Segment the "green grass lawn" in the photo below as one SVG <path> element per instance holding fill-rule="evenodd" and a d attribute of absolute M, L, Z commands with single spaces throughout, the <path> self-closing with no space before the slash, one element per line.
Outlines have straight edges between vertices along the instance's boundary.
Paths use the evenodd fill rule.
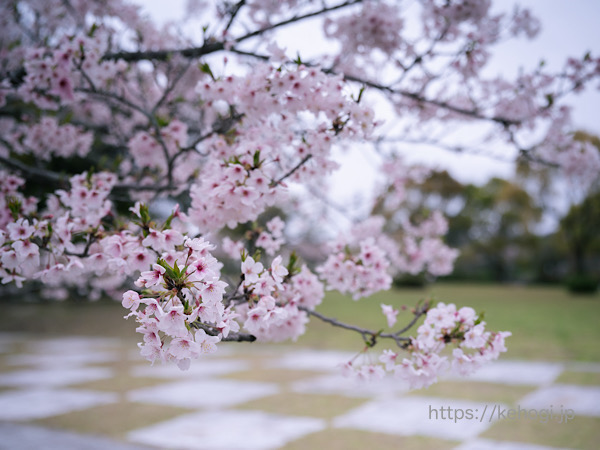
<path fill-rule="evenodd" d="M 600 295 L 588 296 L 574 296 L 559 287 L 539 287 L 463 284 L 437 284 L 426 289 L 401 289 L 383 292 L 369 298 L 354 301 L 337 293 L 329 293 L 323 303 L 316 309 L 321 313 L 343 321 L 376 330 L 383 329 L 388 332 L 386 321 L 379 307 L 380 303 L 393 304 L 397 309 L 404 304 L 409 308 L 399 314 L 397 326 L 402 326 L 412 318 L 410 310 L 418 300 L 430 298 L 447 303 L 455 303 L 458 307 L 470 306 L 479 312 L 484 312 L 488 330 L 511 331 L 513 335 L 507 339 L 508 352 L 505 357 L 513 359 L 532 359 L 558 361 L 600 361 Z M 359 349 L 363 339 L 355 332 L 338 329 L 312 318 L 305 336 L 300 338 L 299 343 L 316 348 L 330 348 Z M 416 326 L 411 331 L 416 335 Z"/>
<path fill-rule="evenodd" d="M 513 359 L 531 359 L 557 361 L 600 361 L 600 296 L 573 296 L 560 287 L 539 287 L 463 284 L 437 284 L 425 289 L 397 289 L 356 301 L 331 291 L 317 310 L 326 315 L 350 323 L 376 330 L 389 330 L 379 304 L 391 304 L 398 308 L 405 304 L 408 308 L 398 315 L 398 326 L 402 326 L 412 318 L 410 310 L 419 299 L 432 298 L 459 306 L 471 306 L 479 312 L 484 311 L 488 329 L 499 331 L 510 330 L 513 334 L 507 341 L 508 353 L 503 357 Z M 3 312 L 0 316 L 0 330 L 56 335 L 88 335 L 114 337 L 134 341 L 138 338 L 134 319 L 122 320 L 126 312 L 117 302 L 77 303 L 25 304 L 8 303 L 3 305 Z M 337 328 L 313 318 L 309 324 L 307 333 L 297 341 L 302 346 L 316 348 L 360 350 L 363 339 L 357 333 Z M 389 340 L 381 345 L 394 345 Z M 416 326 L 411 331 L 416 334 Z"/>

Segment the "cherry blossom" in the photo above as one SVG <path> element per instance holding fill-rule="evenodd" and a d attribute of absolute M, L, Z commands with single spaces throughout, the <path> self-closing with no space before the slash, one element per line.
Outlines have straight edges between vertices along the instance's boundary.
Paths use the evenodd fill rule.
<path fill-rule="evenodd" d="M 382 311 L 383 313 L 386 317 L 388 325 L 388 327 L 392 328 L 395 324 L 397 321 L 397 316 L 399 312 L 399 311 L 395 309 L 390 305 L 381 304 Z"/>

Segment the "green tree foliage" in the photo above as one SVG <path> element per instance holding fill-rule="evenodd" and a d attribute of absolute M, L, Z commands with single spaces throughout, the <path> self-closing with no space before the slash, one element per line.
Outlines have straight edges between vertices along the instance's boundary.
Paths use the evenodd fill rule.
<path fill-rule="evenodd" d="M 517 278 L 520 271 L 530 263 L 532 254 L 531 250 L 535 244 L 534 228 L 541 218 L 542 210 L 522 187 L 512 182 L 498 178 L 493 178 L 483 186 L 467 185 L 463 191 L 464 205 L 458 214 L 450 218 L 449 244 L 460 246 L 463 256 L 457 262 L 457 270 L 467 272 L 478 271 L 480 276 L 488 277 L 496 281 L 507 281 Z"/>
<path fill-rule="evenodd" d="M 589 289 L 583 290 L 596 290 L 600 276 L 599 266 L 600 260 L 600 236 L 598 232 L 600 228 L 600 190 L 587 196 L 582 203 L 571 207 L 568 213 L 560 222 L 560 231 L 566 242 L 572 266 L 573 273 L 570 283 L 570 287 L 579 290 L 585 285 L 589 285 Z"/>

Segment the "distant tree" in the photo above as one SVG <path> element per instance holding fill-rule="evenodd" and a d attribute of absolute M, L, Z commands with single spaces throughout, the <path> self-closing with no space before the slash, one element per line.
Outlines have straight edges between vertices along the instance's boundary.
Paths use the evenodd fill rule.
<path fill-rule="evenodd" d="M 568 213 L 560 222 L 560 230 L 566 242 L 572 266 L 573 275 L 578 278 L 587 277 L 592 277 L 591 283 L 598 283 L 600 272 L 597 267 L 600 260 L 600 190 L 587 196 L 582 203 L 571 207 Z"/>
<path fill-rule="evenodd" d="M 449 219 L 451 244 L 461 246 L 464 256 L 457 261 L 457 272 L 460 265 L 476 266 L 484 270 L 496 281 L 506 281 L 514 277 L 514 269 L 530 256 L 527 249 L 530 249 L 535 238 L 533 231 L 543 212 L 531 196 L 520 186 L 513 182 L 498 178 L 493 178 L 483 186 L 467 185 L 464 191 L 464 206 L 460 212 Z"/>

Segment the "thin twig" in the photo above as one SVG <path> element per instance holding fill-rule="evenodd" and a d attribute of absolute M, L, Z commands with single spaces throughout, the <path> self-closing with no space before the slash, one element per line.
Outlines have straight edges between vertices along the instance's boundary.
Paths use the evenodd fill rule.
<path fill-rule="evenodd" d="M 334 318 L 329 317 L 303 306 L 298 306 L 298 308 L 306 313 L 334 326 L 345 329 L 357 332 L 362 336 L 364 341 L 371 347 L 375 345 L 378 338 L 385 338 L 394 340 L 399 347 L 406 348 L 411 342 L 411 337 L 405 337 L 398 335 L 407 330 L 414 325 L 420 316 L 420 314 L 411 321 L 408 326 L 404 328 L 398 333 L 384 333 L 360 327 L 342 322 Z"/>
<path fill-rule="evenodd" d="M 232 12 L 231 13 L 229 20 L 226 26 L 225 27 L 225 33 L 229 30 L 238 14 L 241 9 L 245 4 L 247 0 L 241 0 L 232 8 L 234 8 Z"/>
<path fill-rule="evenodd" d="M 156 103 L 152 109 L 151 115 L 155 115 L 160 106 L 165 102 L 168 96 L 175 88 L 179 82 L 183 77 L 191 65 L 191 61 L 187 61 L 189 62 L 183 67 L 181 69 L 175 76 L 164 91 L 162 96 Z"/>
<path fill-rule="evenodd" d="M 312 154 L 308 154 L 310 155 L 305 156 L 302 160 L 287 173 L 278 179 L 271 182 L 271 187 L 277 186 L 281 183 L 286 179 L 292 175 L 303 166 L 306 162 L 312 158 Z"/>
<path fill-rule="evenodd" d="M 404 333 L 414 326 L 415 324 L 422 315 L 426 314 L 429 309 L 429 303 L 425 301 L 425 304 L 414 311 L 414 317 L 406 326 L 392 334 L 392 336 L 396 336 L 400 337 L 400 335 Z"/>

